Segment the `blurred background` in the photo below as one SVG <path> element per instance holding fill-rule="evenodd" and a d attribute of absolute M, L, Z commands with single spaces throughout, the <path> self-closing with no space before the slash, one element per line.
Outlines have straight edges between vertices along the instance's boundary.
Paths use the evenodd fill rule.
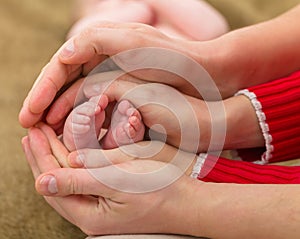
<path fill-rule="evenodd" d="M 24 238 L 28 239 L 35 238 L 65 238 L 85 238 L 84 234 L 63 219 L 53 210 L 47 204 L 34 190 L 34 181 L 22 151 L 20 140 L 27 132 L 18 125 L 18 113 L 26 95 L 42 67 L 48 62 L 52 55 L 64 41 L 68 29 L 72 23 L 71 18 L 71 12 L 73 4 L 73 0 L 0 0 L 0 125 L 0 234 L 0 238 Z M 298 4 L 300 0 L 209 0 L 209 2 L 224 14 L 233 29 L 245 26 L 271 18 Z"/>

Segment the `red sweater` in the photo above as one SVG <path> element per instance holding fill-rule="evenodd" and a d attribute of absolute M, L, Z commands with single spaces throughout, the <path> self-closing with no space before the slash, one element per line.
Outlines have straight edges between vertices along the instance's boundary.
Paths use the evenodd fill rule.
<path fill-rule="evenodd" d="M 257 149 L 240 151 L 240 156 L 244 161 L 238 161 L 221 158 L 211 155 L 201 154 L 193 172 L 192 177 L 209 182 L 240 183 L 300 183 L 300 166 L 284 166 L 262 165 L 271 162 L 277 162 L 300 158 L 300 70 L 290 76 L 267 83 L 239 91 L 237 95 L 244 95 L 248 97 L 255 109 L 261 129 L 265 139 L 265 148 L 263 153 L 257 158 Z M 261 164 L 246 162 L 245 161 L 257 161 L 260 160 Z"/>

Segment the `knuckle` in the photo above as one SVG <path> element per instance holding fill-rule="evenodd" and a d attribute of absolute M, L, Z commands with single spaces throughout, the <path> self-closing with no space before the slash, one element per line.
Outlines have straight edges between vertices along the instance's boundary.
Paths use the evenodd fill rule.
<path fill-rule="evenodd" d="M 68 193 L 73 194 L 83 194 L 83 189 L 81 185 L 79 180 L 73 175 L 75 174 L 72 174 L 68 175 L 67 181 L 68 189 Z"/>

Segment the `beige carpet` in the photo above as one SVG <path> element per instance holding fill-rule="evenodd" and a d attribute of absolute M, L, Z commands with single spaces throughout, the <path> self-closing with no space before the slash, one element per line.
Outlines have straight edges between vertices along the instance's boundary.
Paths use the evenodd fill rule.
<path fill-rule="evenodd" d="M 85 238 L 84 234 L 64 220 L 44 202 L 43 198 L 37 195 L 34 190 L 34 182 L 30 171 L 26 163 L 20 144 L 20 139 L 26 132 L 18 125 L 17 115 L 23 100 L 38 73 L 58 47 L 63 43 L 65 34 L 70 24 L 70 18 L 71 0 L 0 0 L 0 78 L 1 82 L 0 93 L 0 168 L 1 172 L 0 187 L 0 238 L 26 239 L 37 238 L 46 239 L 55 238 L 68 239 Z M 210 0 L 210 2 L 222 11 L 229 20 L 232 27 L 239 27 L 272 17 L 296 4 L 300 0 Z"/>

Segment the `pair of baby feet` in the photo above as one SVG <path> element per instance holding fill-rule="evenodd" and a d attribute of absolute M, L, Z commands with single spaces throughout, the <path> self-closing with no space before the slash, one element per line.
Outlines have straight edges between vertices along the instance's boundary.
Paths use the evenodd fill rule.
<path fill-rule="evenodd" d="M 86 102 L 76 107 L 69 115 L 65 123 L 63 135 L 63 141 L 68 150 L 72 151 L 84 148 L 97 148 L 110 149 L 129 144 L 143 140 L 145 129 L 140 112 L 127 100 L 123 100 L 118 103 L 115 110 L 112 114 L 111 122 L 104 136 L 99 140 L 99 135 L 101 134 L 103 125 L 106 118 L 105 110 L 108 105 L 108 99 L 106 95 L 102 95 L 97 97 L 95 96 L 91 98 Z"/>

